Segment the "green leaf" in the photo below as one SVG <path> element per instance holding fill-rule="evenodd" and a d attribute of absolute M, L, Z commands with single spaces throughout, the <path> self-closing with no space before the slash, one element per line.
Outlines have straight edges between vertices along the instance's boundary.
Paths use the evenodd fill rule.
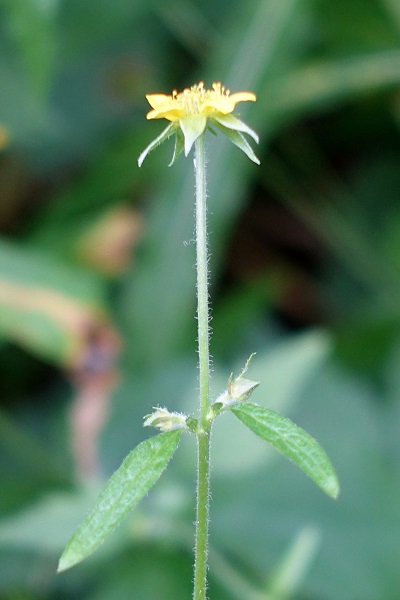
<path fill-rule="evenodd" d="M 148 439 L 141 443 L 127 456 L 118 470 L 112 475 L 91 511 L 87 515 L 69 541 L 59 561 L 58 572 L 65 571 L 89 556 L 119 524 L 127 514 L 148 492 L 158 480 L 174 453 L 178 445 L 182 430 L 173 430 Z"/>
<path fill-rule="evenodd" d="M 320 446 L 308 433 L 296 425 L 292 421 L 276 412 L 251 403 L 236 405 L 231 409 L 235 416 L 259 436 L 268 442 L 306 473 L 325 493 L 333 498 L 337 498 L 339 491 L 339 485 L 337 477 L 332 465 L 324 450 Z"/>

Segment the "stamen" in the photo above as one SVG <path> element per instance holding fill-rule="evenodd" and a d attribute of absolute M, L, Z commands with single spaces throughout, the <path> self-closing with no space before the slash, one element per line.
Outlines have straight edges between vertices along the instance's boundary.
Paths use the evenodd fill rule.
<path fill-rule="evenodd" d="M 230 96 L 230 90 L 228 90 L 219 82 L 213 82 L 211 91 L 204 88 L 204 81 L 198 83 L 189 88 L 185 88 L 182 92 L 179 93 L 174 89 L 171 97 L 173 102 L 176 102 L 179 108 L 183 109 L 186 115 L 190 115 L 201 114 L 204 102 L 211 100 L 217 100 L 223 96 Z"/>

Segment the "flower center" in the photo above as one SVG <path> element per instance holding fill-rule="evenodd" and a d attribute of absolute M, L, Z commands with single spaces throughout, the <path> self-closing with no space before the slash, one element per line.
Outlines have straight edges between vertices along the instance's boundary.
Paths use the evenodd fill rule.
<path fill-rule="evenodd" d="M 211 91 L 204 88 L 204 82 L 200 82 L 186 89 L 179 93 L 175 90 L 172 93 L 172 100 L 177 103 L 179 107 L 183 109 L 186 116 L 202 114 L 207 106 L 212 107 L 213 103 L 224 97 L 228 97 L 230 94 L 230 90 L 228 90 L 220 83 L 213 83 Z"/>

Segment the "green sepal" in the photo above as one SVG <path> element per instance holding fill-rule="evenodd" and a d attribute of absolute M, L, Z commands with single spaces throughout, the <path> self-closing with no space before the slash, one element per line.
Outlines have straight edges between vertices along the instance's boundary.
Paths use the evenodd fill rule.
<path fill-rule="evenodd" d="M 201 115 L 189 116 L 191 117 L 186 116 L 179 121 L 180 127 L 184 136 L 184 140 L 185 156 L 189 156 L 188 155 L 194 143 L 199 136 L 203 134 L 207 124 L 207 116 Z"/>
<path fill-rule="evenodd" d="M 213 421 L 222 411 L 225 407 L 224 403 L 219 401 L 215 401 L 212 405 L 210 409 L 210 415 Z"/>
<path fill-rule="evenodd" d="M 235 145 L 247 155 L 247 157 L 259 166 L 260 162 L 250 145 L 244 137 L 242 133 L 239 131 L 226 127 L 216 120 L 214 118 L 213 122 L 216 127 Z"/>
<path fill-rule="evenodd" d="M 172 166 L 175 162 L 184 149 L 184 137 L 182 132 L 179 126 L 176 130 L 175 141 L 173 157 L 172 157 L 171 161 L 168 166 Z"/>
<path fill-rule="evenodd" d="M 172 135 L 176 132 L 177 126 L 175 123 L 170 123 L 162 132 L 161 134 L 150 143 L 140 155 L 137 160 L 139 168 L 142 165 L 144 160 L 150 152 L 151 152 Z"/>
<path fill-rule="evenodd" d="M 220 113 L 218 116 L 214 116 L 212 120 L 216 121 L 223 126 L 231 130 L 235 130 L 244 133 L 246 133 L 252 137 L 257 144 L 259 143 L 259 138 L 258 134 L 245 123 L 236 117 L 232 114 L 228 114 L 224 115 Z"/>
<path fill-rule="evenodd" d="M 186 421 L 187 429 L 192 433 L 196 433 L 198 430 L 198 419 L 197 419 L 193 417 L 188 417 Z"/>
<path fill-rule="evenodd" d="M 176 429 L 155 436 L 139 444 L 125 459 L 117 471 L 113 474 L 100 494 L 94 506 L 81 523 L 67 544 L 58 564 L 58 572 L 65 571 L 88 557 L 120 523 L 131 509 L 145 496 L 158 480 L 176 450 L 183 430 Z"/>
<path fill-rule="evenodd" d="M 251 403 L 232 405 L 231 410 L 235 416 L 254 432 L 269 443 L 306 473 L 326 494 L 333 498 L 337 498 L 340 490 L 337 477 L 329 458 L 319 444 L 305 431 L 290 420 L 276 412 Z"/>

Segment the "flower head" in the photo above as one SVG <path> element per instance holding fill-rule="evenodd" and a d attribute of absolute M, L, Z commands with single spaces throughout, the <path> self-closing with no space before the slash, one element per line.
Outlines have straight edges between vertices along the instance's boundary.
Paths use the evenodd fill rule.
<path fill-rule="evenodd" d="M 213 125 L 221 131 L 254 162 L 260 164 L 258 159 L 242 133 L 248 133 L 258 144 L 258 136 L 253 130 L 235 116 L 231 114 L 239 102 L 249 101 L 256 102 L 256 95 L 250 92 L 240 92 L 232 94 L 220 83 L 213 83 L 211 90 L 204 89 L 204 83 L 200 82 L 190 88 L 186 88 L 179 94 L 175 89 L 171 95 L 159 94 L 150 94 L 146 96 L 152 110 L 147 113 L 147 119 L 167 119 L 170 123 L 164 131 L 143 151 L 138 160 L 140 166 L 147 155 L 167 138 L 175 133 L 175 150 L 171 163 L 172 165 L 183 150 L 187 156 L 197 138 L 204 133 L 207 128 Z"/>
<path fill-rule="evenodd" d="M 233 94 L 219 83 L 213 83 L 211 90 L 205 90 L 203 81 L 199 83 L 178 93 L 175 89 L 170 96 L 162 94 L 151 94 L 146 97 L 152 109 L 147 115 L 147 119 L 153 119 L 164 118 L 173 122 L 186 117 L 192 117 L 198 115 L 209 116 L 221 114 L 225 115 L 233 112 L 237 103 L 245 101 L 256 101 L 256 95 L 250 92 L 241 92 Z"/>

